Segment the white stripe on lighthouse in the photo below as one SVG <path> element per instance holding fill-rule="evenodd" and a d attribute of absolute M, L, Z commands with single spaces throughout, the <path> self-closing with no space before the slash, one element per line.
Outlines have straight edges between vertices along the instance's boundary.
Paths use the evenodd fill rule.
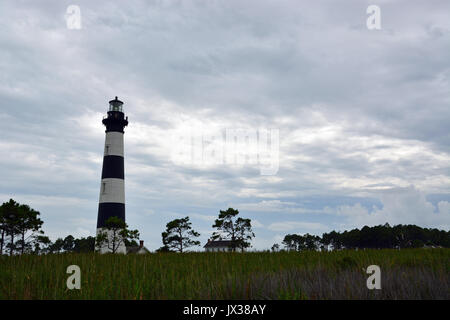
<path fill-rule="evenodd" d="M 120 156 L 124 157 L 124 134 L 121 132 L 111 131 L 106 133 L 106 134 L 104 156 L 113 155 Z"/>
<path fill-rule="evenodd" d="M 125 197 L 124 180 L 115 178 L 106 178 L 101 180 L 101 185 L 100 192 L 99 203 L 111 202 L 118 203 L 125 203 Z"/>

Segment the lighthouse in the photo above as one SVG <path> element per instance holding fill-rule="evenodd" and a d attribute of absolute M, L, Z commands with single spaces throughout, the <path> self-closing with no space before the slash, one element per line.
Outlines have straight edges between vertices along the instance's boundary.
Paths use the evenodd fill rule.
<path fill-rule="evenodd" d="M 106 128 L 106 133 L 103 162 L 99 200 L 97 224 L 97 234 L 102 231 L 108 218 L 115 216 L 125 221 L 125 198 L 124 175 L 124 129 L 128 124 L 128 117 L 125 117 L 123 110 L 123 102 L 118 100 L 117 95 L 114 100 L 109 101 L 109 109 L 106 117 L 101 121 Z M 116 253 L 126 253 L 126 248 L 123 240 Z M 105 253 L 111 251 L 105 246 L 99 248 L 100 253 Z"/>

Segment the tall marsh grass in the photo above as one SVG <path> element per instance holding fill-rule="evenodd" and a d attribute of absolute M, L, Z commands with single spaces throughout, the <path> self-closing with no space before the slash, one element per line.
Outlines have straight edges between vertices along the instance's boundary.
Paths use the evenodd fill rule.
<path fill-rule="evenodd" d="M 265 252 L 243 253 L 155 253 L 143 255 L 127 255 L 69 254 L 6 256 L 0 257 L 0 299 L 450 299 L 450 249 L 406 249 L 402 250 L 347 250 L 332 252 L 283 252 L 273 253 Z M 366 286 L 366 267 L 373 264 L 381 267 L 381 290 L 368 290 Z M 78 265 L 81 270 L 81 290 L 68 290 L 66 284 L 67 277 L 66 268 L 70 265 Z"/>

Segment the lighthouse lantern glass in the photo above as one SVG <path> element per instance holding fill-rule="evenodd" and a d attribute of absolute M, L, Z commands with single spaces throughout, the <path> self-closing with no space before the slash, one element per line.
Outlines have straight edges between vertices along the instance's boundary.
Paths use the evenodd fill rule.
<path fill-rule="evenodd" d="M 123 112 L 123 105 L 121 103 L 117 103 L 114 102 L 110 103 L 109 111 L 116 111 Z"/>

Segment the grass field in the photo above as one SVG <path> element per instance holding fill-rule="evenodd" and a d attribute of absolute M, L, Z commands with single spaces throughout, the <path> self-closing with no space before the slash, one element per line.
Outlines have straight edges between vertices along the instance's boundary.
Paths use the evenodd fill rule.
<path fill-rule="evenodd" d="M 373 250 L 322 252 L 203 253 L 128 255 L 69 254 L 9 256 L 0 256 L 0 299 L 450 299 L 450 249 L 405 249 L 401 250 Z M 365 271 L 368 265 L 380 265 L 382 290 L 367 290 L 366 283 L 368 275 Z M 78 265 L 81 270 L 81 290 L 68 290 L 65 282 L 70 275 L 65 270 L 70 265 Z"/>

